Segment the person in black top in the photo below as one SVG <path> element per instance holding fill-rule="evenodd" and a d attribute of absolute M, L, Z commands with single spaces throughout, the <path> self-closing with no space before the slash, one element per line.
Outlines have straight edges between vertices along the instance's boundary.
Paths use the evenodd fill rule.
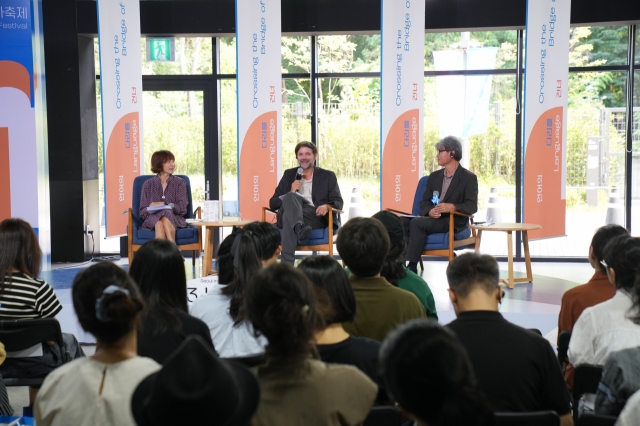
<path fill-rule="evenodd" d="M 208 327 L 203 321 L 188 315 L 186 279 L 183 257 L 175 244 L 167 240 L 154 239 L 144 244 L 136 253 L 129 270 L 129 274 L 137 283 L 147 307 L 142 313 L 137 335 L 139 355 L 151 358 L 161 363 L 178 347 L 187 336 L 194 334 L 200 335 L 208 345 L 213 346 Z"/>
<path fill-rule="evenodd" d="M 499 269 L 496 260 L 491 256 L 472 253 L 466 253 L 454 259 L 449 265 L 447 272 L 450 298 L 458 318 L 447 325 L 458 337 L 467 351 L 477 376 L 480 389 L 484 391 L 497 411 L 506 412 L 525 412 L 553 410 L 560 416 L 562 426 L 572 425 L 570 398 L 558 362 L 548 341 L 530 331 L 507 322 L 497 310 L 504 293 L 499 286 Z"/>
<path fill-rule="evenodd" d="M 379 386 L 378 402 L 388 401 L 384 388 L 382 380 L 377 371 L 378 354 L 381 343 L 375 340 L 363 337 L 350 336 L 342 326 L 343 322 L 353 321 L 356 310 L 356 302 L 354 294 L 345 271 L 336 260 L 328 256 L 311 256 L 304 259 L 298 267 L 312 282 L 318 305 L 318 309 L 324 320 L 323 328 L 315 332 L 316 346 L 322 361 L 329 363 L 335 363 L 353 365 L 363 372 Z"/>

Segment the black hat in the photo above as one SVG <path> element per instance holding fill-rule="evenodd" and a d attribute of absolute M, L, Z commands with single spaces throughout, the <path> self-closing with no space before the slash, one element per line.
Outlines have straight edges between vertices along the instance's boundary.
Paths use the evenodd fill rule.
<path fill-rule="evenodd" d="M 221 360 L 200 336 L 193 335 L 186 338 L 171 356 L 165 360 L 163 368 L 144 379 L 137 387 L 132 398 L 132 414 L 138 426 L 156 426 L 186 424 L 214 424 L 220 426 L 244 426 L 248 424 L 257 409 L 260 397 L 260 389 L 257 379 L 248 369 L 235 363 Z"/>
<path fill-rule="evenodd" d="M 380 221 L 386 229 L 389 235 L 392 244 L 396 244 L 401 243 L 404 239 L 404 231 L 402 223 L 399 217 L 395 214 L 389 211 L 383 210 L 373 215 L 372 217 Z"/>

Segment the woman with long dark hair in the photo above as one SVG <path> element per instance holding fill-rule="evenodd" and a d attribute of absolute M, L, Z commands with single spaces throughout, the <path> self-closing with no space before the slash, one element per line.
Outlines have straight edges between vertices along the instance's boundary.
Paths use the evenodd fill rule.
<path fill-rule="evenodd" d="M 82 328 L 96 337 L 97 341 L 95 355 L 70 362 L 57 369 L 47 376 L 37 397 L 35 407 L 35 414 L 38 426 L 101 425 L 136 426 L 131 412 L 131 397 L 136 387 L 145 377 L 159 369 L 160 365 L 151 359 L 138 356 L 136 348 L 136 324 L 144 303 L 134 282 L 121 267 L 108 262 L 100 262 L 80 272 L 74 280 L 72 290 L 73 305 Z"/>
<path fill-rule="evenodd" d="M 383 343 L 380 354 L 380 369 L 386 385 L 386 390 L 396 401 L 403 411 L 416 421 L 418 426 L 488 426 L 493 424 L 493 414 L 487 399 L 476 386 L 475 377 L 468 355 L 453 333 L 432 320 L 419 319 L 411 321 L 400 326 L 388 335 Z"/>
<path fill-rule="evenodd" d="M 298 270 L 302 271 L 312 283 L 318 306 L 318 310 L 323 320 L 323 324 L 315 333 L 314 339 L 321 360 L 328 363 L 333 363 L 354 365 L 367 375 L 370 379 L 377 383 L 380 389 L 378 401 L 386 400 L 383 383 L 377 371 L 378 355 L 381 343 L 375 340 L 363 337 L 350 336 L 344 329 L 341 323 L 354 321 L 356 311 L 356 299 L 344 269 L 336 260 L 329 256 L 308 256 L 298 266 Z"/>
<path fill-rule="evenodd" d="M 255 275 L 247 288 L 246 301 L 248 317 L 256 332 L 266 337 L 268 341 L 266 349 L 266 364 L 257 368 L 261 391 L 261 400 L 254 422 L 256 426 L 296 425 L 317 426 L 341 425 L 360 425 L 368 414 L 377 394 L 377 386 L 363 373 L 354 366 L 335 364 L 327 364 L 314 358 L 313 336 L 316 330 L 322 327 L 322 319 L 318 312 L 312 284 L 305 275 L 288 264 L 281 263 L 269 266 Z"/>
<path fill-rule="evenodd" d="M 213 346 L 208 328 L 202 321 L 189 315 L 187 304 L 187 288 L 183 257 L 175 244 L 167 240 L 154 239 L 144 244 L 136 253 L 129 270 L 129 274 L 137 283 L 147 307 L 141 316 L 140 327 L 138 331 L 138 353 L 142 356 L 149 357 L 161 363 L 177 348 L 188 335 L 195 334 L 200 335 L 209 345 Z"/>
<path fill-rule="evenodd" d="M 4 278 L 0 283 L 0 319 L 22 319 L 53 318 L 63 309 L 51 285 L 39 278 L 42 254 L 35 232 L 27 222 L 18 218 L 10 218 L 0 222 L 0 276 Z M 73 334 L 63 333 L 64 348 L 59 348 L 57 344 L 42 344 L 42 356 L 23 358 L 7 358 L 0 368 L 3 378 L 42 378 L 61 365 L 66 351 L 73 358 L 85 356 Z M 29 387 L 30 403 L 32 405 L 38 389 Z"/>
<path fill-rule="evenodd" d="M 228 265 L 233 264 L 233 277 L 228 284 L 212 288 L 205 296 L 199 298 L 191 305 L 190 314 L 207 323 L 216 351 L 224 358 L 241 358 L 257 356 L 264 353 L 265 339 L 255 337 L 251 324 L 246 321 L 245 296 L 247 284 L 256 273 L 263 267 L 276 262 L 281 250 L 281 243 L 280 233 L 274 225 L 264 222 L 253 222 L 244 226 L 240 231 L 227 237 L 220 246 L 224 245 L 224 263 L 218 264 L 222 274 L 228 279 Z"/>

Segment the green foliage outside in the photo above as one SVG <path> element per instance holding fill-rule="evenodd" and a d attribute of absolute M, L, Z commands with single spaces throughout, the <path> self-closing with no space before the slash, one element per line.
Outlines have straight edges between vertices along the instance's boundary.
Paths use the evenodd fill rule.
<path fill-rule="evenodd" d="M 323 78 L 318 81 L 318 125 L 319 165 L 337 172 L 345 199 L 352 185 L 360 185 L 366 202 L 374 206 L 378 201 L 380 166 L 380 78 Z M 567 186 L 573 188 L 568 196 L 569 207 L 584 203 L 586 178 L 586 145 L 588 136 L 599 136 L 602 132 L 600 121 L 601 108 L 625 107 L 625 74 L 621 72 L 570 73 L 568 92 L 568 125 Z M 145 92 L 144 135 L 146 160 L 155 149 L 171 149 L 176 153 L 181 173 L 204 175 L 202 111 L 202 97 L 200 93 Z M 493 75 L 490 105 L 490 123 L 485 133 L 469 137 L 470 167 L 479 177 L 483 191 L 494 185 L 510 190 L 515 184 L 515 126 L 517 105 L 515 74 Z M 285 78 L 288 73 L 310 73 L 311 56 L 309 36 L 288 36 L 282 38 L 282 97 L 283 105 L 282 148 L 283 168 L 295 166 L 293 148 L 298 141 L 311 139 L 310 108 L 310 80 Z M 318 37 L 319 71 L 328 73 L 363 72 L 380 72 L 380 35 L 331 35 Z M 571 29 L 570 66 L 625 65 L 628 27 L 582 27 Z M 230 198 L 237 189 L 237 148 L 236 79 L 224 79 L 220 82 L 223 190 Z M 173 63 L 143 63 L 143 74 L 211 74 L 211 38 L 176 38 L 177 61 Z M 424 164 L 425 174 L 437 168 L 434 145 L 440 138 L 436 78 L 429 77 L 425 79 Z M 470 47 L 498 47 L 495 69 L 514 69 L 516 65 L 516 31 L 471 32 Z M 460 48 L 461 33 L 434 33 L 425 35 L 425 70 L 434 70 L 433 51 Z M 235 38 L 223 38 L 220 43 L 220 68 L 222 73 L 235 73 Z M 605 123 L 609 128 L 609 150 L 615 152 L 624 152 L 624 135 L 611 123 Z M 620 184 L 618 178 L 624 165 L 614 157 L 609 166 L 610 182 Z"/>

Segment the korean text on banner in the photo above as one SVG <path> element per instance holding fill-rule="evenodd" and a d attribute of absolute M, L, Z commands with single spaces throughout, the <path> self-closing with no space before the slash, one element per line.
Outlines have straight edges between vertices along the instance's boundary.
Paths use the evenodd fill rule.
<path fill-rule="evenodd" d="M 382 0 L 381 37 L 381 152 L 381 173 L 382 177 L 381 200 L 381 208 L 390 208 L 410 212 L 416 187 L 420 178 L 423 174 L 423 130 L 422 126 L 424 103 L 424 44 L 425 2 L 408 0 Z"/>
<path fill-rule="evenodd" d="M 107 237 L 121 235 L 126 232 L 127 218 L 123 213 L 132 205 L 132 187 L 134 178 L 140 174 L 142 159 L 142 88 L 140 34 L 140 13 L 138 0 L 98 0 L 98 14 L 101 78 L 100 82 L 103 123 L 103 147 L 106 217 L 105 224 Z"/>
<path fill-rule="evenodd" d="M 281 172 L 281 7 L 280 0 L 262 0 L 254 1 L 236 0 L 237 72 L 238 171 L 239 205 L 240 215 L 245 219 L 261 220 L 261 207 L 268 205 L 268 201 L 278 183 Z"/>
<path fill-rule="evenodd" d="M 566 215 L 566 167 L 567 103 L 570 18 L 570 0 L 529 0 L 527 6 L 526 47 L 525 70 L 525 88 L 524 125 L 525 129 L 524 190 L 523 206 L 524 210 L 524 222 L 542 225 L 542 229 L 530 232 L 530 238 L 535 239 L 565 235 Z"/>

